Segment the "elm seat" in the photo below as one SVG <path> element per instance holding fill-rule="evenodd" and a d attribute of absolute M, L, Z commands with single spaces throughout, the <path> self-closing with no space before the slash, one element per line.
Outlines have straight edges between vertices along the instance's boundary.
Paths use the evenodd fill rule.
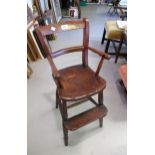
<path fill-rule="evenodd" d="M 90 96 L 97 93 L 98 92 L 103 90 L 106 86 L 106 82 L 103 78 L 95 76 L 95 72 L 88 67 L 84 67 L 81 65 L 78 65 L 74 66 L 60 70 L 59 69 L 60 77 L 61 77 L 60 82 L 62 86 L 62 89 L 58 89 L 60 90 L 58 92 L 61 99 L 70 100 L 81 99 L 87 96 Z"/>
<path fill-rule="evenodd" d="M 109 39 L 121 39 L 123 30 L 119 28 L 118 29 L 117 22 L 116 20 L 114 21 L 106 21 L 105 26 L 106 34 L 106 38 Z"/>

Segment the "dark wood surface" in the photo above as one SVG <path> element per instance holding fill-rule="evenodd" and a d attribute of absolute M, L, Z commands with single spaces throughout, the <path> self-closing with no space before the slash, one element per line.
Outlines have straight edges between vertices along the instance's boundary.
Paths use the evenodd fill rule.
<path fill-rule="evenodd" d="M 122 36 L 117 50 L 115 46 L 114 46 L 116 53 L 116 57 L 115 62 L 117 62 L 117 61 L 120 55 L 121 56 L 122 55 L 121 50 L 123 42 L 127 47 L 127 32 L 125 28 L 123 32 L 122 31 Z M 126 60 L 127 58 L 127 53 L 124 53 L 123 56 L 125 56 Z"/>
<path fill-rule="evenodd" d="M 100 118 L 104 118 L 102 117 L 106 116 L 107 112 L 107 108 L 104 106 L 97 106 L 99 107 L 95 107 L 84 112 L 78 115 L 68 119 L 69 120 L 65 121 L 65 126 L 67 129 L 72 131 L 78 129 L 83 126 L 96 120 Z"/>
<path fill-rule="evenodd" d="M 84 23 L 80 20 L 75 20 L 71 21 L 73 20 L 70 20 L 66 21 L 62 21 L 57 24 L 51 24 L 44 26 L 40 26 L 39 29 L 44 36 L 54 33 L 65 31 L 79 29 L 83 29 L 85 27 Z"/>
<path fill-rule="evenodd" d="M 62 87 L 59 91 L 60 98 L 66 100 L 76 100 L 80 99 L 85 98 L 94 94 L 102 90 L 106 87 L 106 81 L 102 78 L 98 76 L 95 75 L 94 71 L 93 71 L 88 67 L 84 67 L 81 65 L 76 65 L 78 66 L 74 66 L 67 68 L 63 69 L 59 71 L 60 75 L 60 82 Z"/>
<path fill-rule="evenodd" d="M 103 124 L 103 117 L 107 115 L 107 110 L 103 103 L 103 91 L 106 86 L 106 81 L 101 77 L 99 75 L 104 59 L 110 59 L 110 56 L 103 51 L 98 50 L 89 46 L 89 23 L 87 19 L 82 20 L 66 21 L 58 24 L 53 24 L 46 26 L 41 26 L 37 28 L 36 32 L 46 55 L 48 60 L 51 67 L 53 77 L 57 87 L 56 92 L 56 108 L 60 107 L 59 108 L 61 113 L 62 118 L 62 122 L 64 137 L 65 146 L 69 145 L 68 144 L 68 130 L 74 130 L 79 128 L 97 119 L 99 119 L 100 128 Z M 67 31 L 71 30 L 75 30 L 77 29 L 83 29 L 83 44 L 79 46 L 71 47 L 59 50 L 54 52 L 47 47 L 45 42 L 46 36 L 55 32 Z M 82 52 L 82 64 L 61 69 L 58 70 L 53 60 L 54 58 L 62 55 L 71 53 L 72 52 Z M 67 101 L 78 101 L 82 99 L 89 99 L 96 107 L 74 117 L 69 119 L 67 112 Z M 94 71 L 89 67 L 88 60 L 88 51 L 92 51 L 100 57 L 100 60 L 96 71 Z M 98 94 L 98 103 L 90 97 L 95 94 Z"/>

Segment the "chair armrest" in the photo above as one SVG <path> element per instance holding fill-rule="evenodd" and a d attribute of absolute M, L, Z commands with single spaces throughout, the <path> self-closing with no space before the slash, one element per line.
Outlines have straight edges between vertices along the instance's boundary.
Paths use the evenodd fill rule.
<path fill-rule="evenodd" d="M 50 56 L 47 56 L 47 58 L 50 64 L 52 71 L 53 76 L 56 80 L 57 79 L 61 76 L 60 75 L 53 61 Z"/>
<path fill-rule="evenodd" d="M 60 75 L 54 63 L 52 58 L 55 58 L 62 55 L 73 52 L 77 52 L 82 50 L 85 48 L 82 46 L 73 46 L 75 47 L 65 48 L 54 52 L 50 52 L 50 54 L 47 58 L 49 62 L 52 69 L 52 73 L 54 77 L 55 78 L 59 78 L 60 76 Z"/>
<path fill-rule="evenodd" d="M 91 47 L 88 47 L 88 49 L 102 57 L 103 57 L 108 60 L 112 57 L 111 56 L 107 54 L 106 53 Z"/>
<path fill-rule="evenodd" d="M 53 58 L 55 58 L 62 55 L 74 52 L 78 52 L 83 50 L 85 48 L 82 46 L 75 46 L 73 47 L 61 49 L 57 51 L 53 52 L 48 52 L 50 53 L 47 58 L 50 64 L 52 70 L 52 74 L 55 80 L 55 81 L 59 88 L 62 88 L 63 87 L 60 82 L 59 80 L 60 76 L 60 75 L 53 61 Z"/>
<path fill-rule="evenodd" d="M 107 54 L 104 52 L 104 53 L 99 50 L 96 49 L 91 47 L 88 47 L 88 49 L 92 51 L 102 57 L 101 58 L 101 59 L 98 65 L 95 75 L 98 76 L 102 66 L 103 62 L 104 58 L 105 59 L 109 60 L 111 57 Z"/>

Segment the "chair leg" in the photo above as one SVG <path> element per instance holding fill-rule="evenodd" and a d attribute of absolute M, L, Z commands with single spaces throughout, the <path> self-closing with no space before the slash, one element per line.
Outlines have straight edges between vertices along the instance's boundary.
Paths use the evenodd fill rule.
<path fill-rule="evenodd" d="M 104 30 L 102 38 L 101 44 L 105 44 L 104 43 L 106 32 L 105 27 Z"/>
<path fill-rule="evenodd" d="M 116 14 L 119 15 L 118 10 L 116 7 Z"/>
<path fill-rule="evenodd" d="M 66 121 L 68 116 L 67 111 L 66 101 L 63 100 L 62 102 L 62 106 L 63 110 L 62 108 L 63 115 L 62 113 L 63 121 L 62 123 L 63 125 L 64 140 L 65 146 L 68 146 L 68 130 L 65 128 L 64 121 Z"/>
<path fill-rule="evenodd" d="M 112 8 L 112 6 L 111 6 L 108 11 L 107 14 L 110 13 L 110 12 Z"/>
<path fill-rule="evenodd" d="M 116 52 L 115 63 L 117 63 L 118 58 L 120 54 L 121 48 L 123 43 L 123 39 L 122 39 L 119 44 L 119 46 Z"/>
<path fill-rule="evenodd" d="M 58 90 L 56 90 L 56 108 L 58 108 L 59 102 Z"/>
<path fill-rule="evenodd" d="M 114 8 L 113 6 L 113 10 L 110 15 L 111 16 L 114 12 L 115 11 Z"/>
<path fill-rule="evenodd" d="M 98 100 L 99 106 L 103 106 L 103 91 L 102 91 L 98 93 Z M 103 126 L 103 118 L 100 118 L 99 121 L 100 128 L 101 127 Z"/>
<path fill-rule="evenodd" d="M 63 127 L 64 139 L 65 146 L 68 146 L 68 131 L 65 127 L 63 123 Z"/>
<path fill-rule="evenodd" d="M 110 39 L 108 39 L 107 42 L 105 50 L 105 53 L 108 53 L 109 46 L 110 44 Z"/>
<path fill-rule="evenodd" d="M 100 127 L 103 127 L 103 118 L 101 118 L 100 117 L 99 122 Z"/>

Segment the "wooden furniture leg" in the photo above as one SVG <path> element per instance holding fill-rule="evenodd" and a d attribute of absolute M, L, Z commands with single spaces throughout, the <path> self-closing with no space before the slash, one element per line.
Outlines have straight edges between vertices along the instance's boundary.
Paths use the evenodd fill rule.
<path fill-rule="evenodd" d="M 123 43 L 123 39 L 120 40 L 122 41 L 120 41 L 118 49 L 116 50 L 116 54 L 115 63 L 117 63 L 118 58 L 120 55 L 121 48 Z"/>
<path fill-rule="evenodd" d="M 64 123 L 63 122 L 63 127 L 64 139 L 65 146 L 68 146 L 68 131 L 65 127 Z"/>
<path fill-rule="evenodd" d="M 103 91 L 102 91 L 98 93 L 98 100 L 99 106 L 103 106 Z M 99 124 L 101 128 L 103 125 L 103 117 L 99 119 Z"/>
<path fill-rule="evenodd" d="M 63 115 L 62 113 L 63 120 L 62 124 L 63 122 L 63 126 L 64 140 L 65 146 L 68 146 L 68 129 L 66 129 L 65 124 L 64 124 L 66 120 L 67 122 L 68 113 L 67 115 L 67 110 L 66 101 L 64 100 L 62 100 L 62 109 Z"/>
<path fill-rule="evenodd" d="M 36 30 L 36 33 L 41 44 L 45 52 L 47 58 L 51 67 L 53 77 L 57 87 L 56 94 L 56 109 L 59 105 L 59 108 L 62 118 L 63 137 L 65 146 L 68 146 L 68 131 L 73 131 L 78 129 L 94 121 L 99 120 L 101 128 L 103 123 L 103 119 L 107 114 L 108 110 L 103 104 L 103 91 L 106 87 L 106 81 L 101 77 L 99 75 L 104 59 L 110 60 L 110 56 L 104 52 L 96 49 L 89 46 L 89 24 L 88 19 L 82 19 L 84 20 L 65 21 L 58 24 L 52 24 L 38 27 Z M 83 29 L 83 41 L 82 45 L 78 46 L 70 47 L 61 49 L 54 52 L 50 48 L 50 51 L 44 39 L 45 36 L 60 32 L 74 30 L 78 29 Z M 82 58 L 82 63 L 72 66 L 72 65 L 62 69 L 58 70 L 54 62 L 53 58 L 69 53 L 78 52 L 80 51 L 82 55 L 81 60 Z M 85 111 L 68 118 L 68 111 L 69 105 L 67 108 L 67 102 L 71 101 L 76 103 L 85 101 L 89 100 L 96 105 L 95 106 Z M 89 68 L 88 62 L 88 50 L 91 50 L 95 54 L 101 57 L 96 70 L 97 71 L 93 71 L 90 66 Z M 98 94 L 98 98 L 99 104 L 91 97 Z M 109 44 L 111 40 L 109 38 L 108 43 Z"/>
<path fill-rule="evenodd" d="M 104 30 L 102 38 L 101 44 L 105 44 L 104 43 L 106 32 L 105 27 Z"/>
<path fill-rule="evenodd" d="M 109 46 L 110 44 L 110 39 L 108 39 L 107 42 L 105 50 L 105 53 L 108 53 Z"/>
<path fill-rule="evenodd" d="M 56 90 L 56 108 L 58 108 L 59 102 L 58 90 Z"/>

